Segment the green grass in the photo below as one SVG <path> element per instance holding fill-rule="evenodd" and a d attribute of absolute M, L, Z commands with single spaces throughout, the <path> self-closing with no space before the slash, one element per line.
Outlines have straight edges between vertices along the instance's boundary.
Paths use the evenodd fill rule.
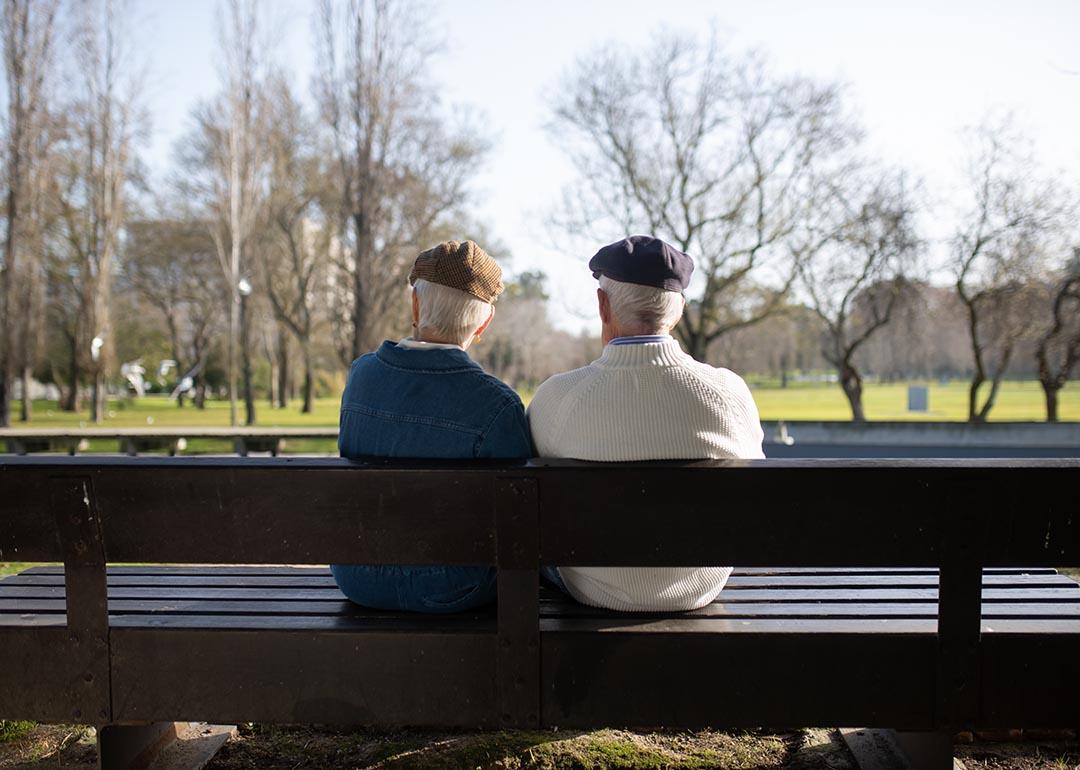
<path fill-rule="evenodd" d="M 868 384 L 864 387 L 864 406 L 868 420 L 966 421 L 967 415 L 968 382 L 957 380 L 945 385 L 935 382 Z M 786 389 L 770 384 L 753 387 L 753 394 L 762 418 L 768 420 L 848 420 L 851 416 L 850 407 L 838 384 L 814 384 L 794 383 Z M 1045 406 L 1042 388 L 1037 381 L 1010 381 L 1002 384 L 995 406 L 990 415 L 990 421 L 1045 421 Z M 1066 421 L 1080 421 L 1080 382 L 1071 382 L 1059 395 L 1059 419 Z M 925 413 L 908 413 L 907 408 L 907 390 L 909 383 L 929 386 L 929 411 Z"/>
<path fill-rule="evenodd" d="M 850 410 L 839 385 L 827 383 L 791 383 L 788 388 L 780 388 L 777 381 L 748 377 L 762 418 L 769 420 L 850 420 Z M 967 381 L 956 380 L 948 384 L 918 382 L 929 387 L 929 412 L 910 414 L 907 410 L 907 383 L 869 383 L 865 386 L 864 404 L 869 420 L 965 421 L 967 414 Z M 225 427 L 229 425 L 229 407 L 226 401 L 209 401 L 205 410 L 198 410 L 189 404 L 182 408 L 162 397 L 151 396 L 136 400 L 111 400 L 103 427 Z M 1041 421 L 1046 418 L 1042 389 L 1036 381 L 1008 381 L 1003 384 L 990 418 L 994 421 Z M 316 399 L 312 415 L 301 414 L 298 401 L 286 409 L 272 409 L 262 400 L 257 405 L 257 425 L 267 427 L 335 427 L 338 422 L 339 397 Z M 60 411 L 55 402 L 37 401 L 31 423 L 14 423 L 12 427 L 91 427 L 85 412 L 74 414 Z M 1080 422 L 1080 385 L 1080 381 L 1070 383 L 1060 394 L 1060 420 Z M 192 442 L 188 452 L 231 451 L 227 442 Z M 291 451 L 333 451 L 332 442 L 301 442 L 290 447 Z M 92 447 L 94 451 L 116 451 L 111 441 Z M 526 403 L 533 394 L 523 393 Z"/>
<path fill-rule="evenodd" d="M 0 743 L 16 740 L 23 737 L 32 731 L 36 723 L 28 721 L 16 721 L 0 720 Z"/>

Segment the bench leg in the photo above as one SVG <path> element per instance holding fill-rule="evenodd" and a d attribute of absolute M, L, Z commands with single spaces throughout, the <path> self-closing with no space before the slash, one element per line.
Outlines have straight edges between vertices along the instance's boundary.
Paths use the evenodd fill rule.
<path fill-rule="evenodd" d="M 841 735 L 861 770 L 952 770 L 954 766 L 952 734 L 948 732 L 906 732 L 891 730 L 862 728 L 841 730 Z"/>
<path fill-rule="evenodd" d="M 141 770 L 149 765 L 165 747 L 178 738 L 177 723 L 167 722 L 137 725 L 109 725 L 99 728 L 97 741 L 100 770 Z"/>

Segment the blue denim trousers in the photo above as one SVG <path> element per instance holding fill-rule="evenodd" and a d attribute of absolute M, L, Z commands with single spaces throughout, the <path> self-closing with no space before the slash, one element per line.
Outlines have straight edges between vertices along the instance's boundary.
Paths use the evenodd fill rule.
<path fill-rule="evenodd" d="M 347 598 L 364 607 L 389 610 L 402 610 L 429 613 L 449 613 L 473 609 L 493 602 L 496 597 L 496 572 L 493 568 L 480 566 L 402 566 L 333 564 L 331 569 L 337 585 Z"/>

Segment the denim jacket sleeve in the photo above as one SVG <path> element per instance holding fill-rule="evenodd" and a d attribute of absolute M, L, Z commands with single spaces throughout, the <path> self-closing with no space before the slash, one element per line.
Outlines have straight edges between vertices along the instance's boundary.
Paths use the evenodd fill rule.
<path fill-rule="evenodd" d="M 519 400 L 513 399 L 506 402 L 479 439 L 475 457 L 482 458 L 524 459 L 532 456 L 531 440 L 523 406 Z"/>

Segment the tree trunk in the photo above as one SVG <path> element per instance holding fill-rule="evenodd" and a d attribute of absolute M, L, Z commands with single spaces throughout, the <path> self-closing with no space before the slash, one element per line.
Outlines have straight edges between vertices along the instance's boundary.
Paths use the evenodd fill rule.
<path fill-rule="evenodd" d="M 9 403 L 9 396 L 6 384 L 1 376 L 0 379 L 0 427 L 9 427 L 9 421 L 7 409 L 5 405 Z"/>
<path fill-rule="evenodd" d="M 22 392 L 20 421 L 25 422 L 29 422 L 32 416 L 31 381 L 32 372 L 30 366 L 23 367 L 22 378 Z"/>
<path fill-rule="evenodd" d="M 228 386 L 230 405 L 230 425 L 236 427 L 239 423 L 238 417 L 236 363 L 236 340 L 239 323 L 239 294 L 234 277 L 230 305 L 227 353 Z"/>
<path fill-rule="evenodd" d="M 985 377 L 977 373 L 973 378 L 969 388 L 969 396 L 968 400 L 969 408 L 968 421 L 974 423 L 980 422 L 978 404 L 978 394 L 981 387 L 985 381 Z"/>
<path fill-rule="evenodd" d="M 277 393 L 278 397 L 277 406 L 283 409 L 287 408 L 289 396 L 289 366 L 288 333 L 285 325 L 278 323 L 278 386 Z"/>
<path fill-rule="evenodd" d="M 998 394 L 1003 376 L 1003 372 L 995 376 L 992 381 L 989 395 L 978 412 L 975 422 L 980 423 L 984 423 L 988 421 L 989 414 L 996 402 L 996 398 Z"/>
<path fill-rule="evenodd" d="M 106 398 L 104 378 L 104 371 L 98 370 L 94 375 L 90 413 L 91 420 L 95 423 L 102 423 L 104 416 Z"/>
<path fill-rule="evenodd" d="M 256 421 L 256 415 L 252 384 L 252 378 L 249 337 L 249 320 L 246 305 L 246 301 L 242 299 L 240 309 L 240 345 L 242 356 L 242 366 L 243 386 L 245 406 L 245 425 L 252 426 Z"/>
<path fill-rule="evenodd" d="M 303 402 L 302 413 L 309 414 L 313 412 L 313 362 L 310 350 L 310 340 L 303 341 L 304 355 L 304 375 Z"/>
<path fill-rule="evenodd" d="M 77 335 L 69 338 L 70 347 L 69 351 L 70 355 L 70 387 L 60 407 L 63 411 L 72 412 L 78 412 L 81 407 L 81 400 L 79 394 L 80 369 L 79 365 L 76 339 Z"/>
<path fill-rule="evenodd" d="M 1046 421 L 1052 423 L 1058 422 L 1058 395 L 1060 387 L 1056 383 L 1043 380 L 1041 382 L 1044 391 L 1046 407 Z"/>
<path fill-rule="evenodd" d="M 857 370 L 849 364 L 844 364 L 839 373 L 841 386 L 848 400 L 852 413 L 852 421 L 856 423 L 865 422 L 865 415 L 862 402 L 862 380 Z"/>

